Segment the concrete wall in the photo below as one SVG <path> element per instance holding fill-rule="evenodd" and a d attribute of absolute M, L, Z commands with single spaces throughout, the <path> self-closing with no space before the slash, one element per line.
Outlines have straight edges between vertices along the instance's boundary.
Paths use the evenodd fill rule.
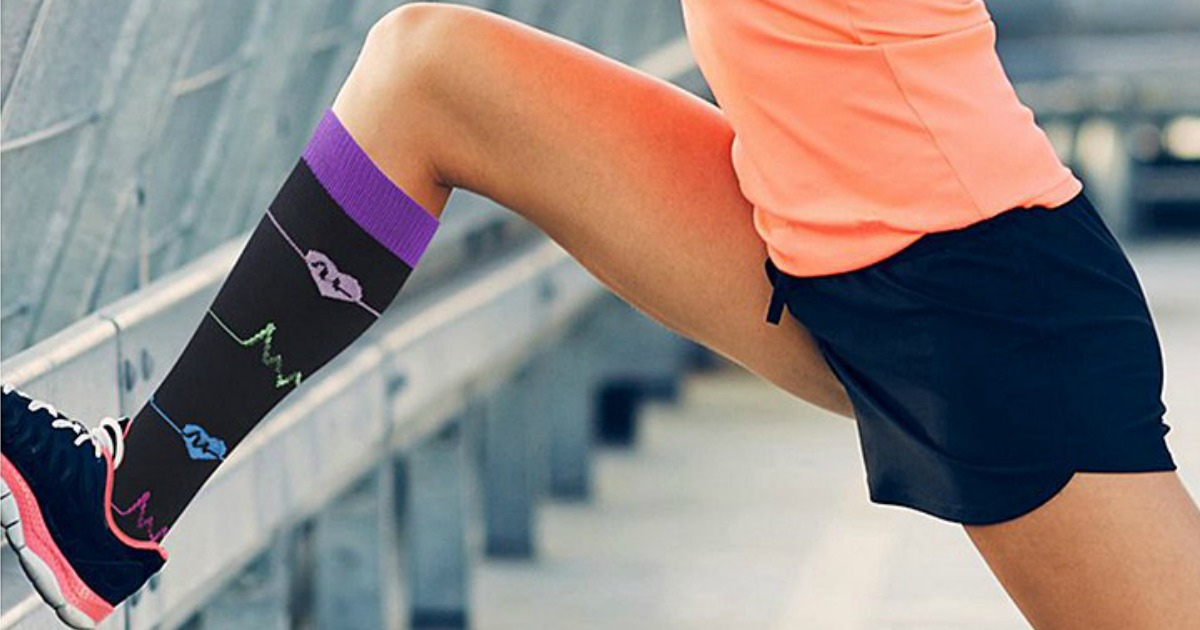
<path fill-rule="evenodd" d="M 3 201 L 0 252 L 0 355 L 9 356 L 117 298 L 133 291 L 252 227 L 294 163 L 311 130 L 350 69 L 369 26 L 399 0 L 6 0 L 2 3 L 0 173 Z M 476 0 L 471 2 L 556 32 L 628 61 L 683 32 L 677 0 Z"/>

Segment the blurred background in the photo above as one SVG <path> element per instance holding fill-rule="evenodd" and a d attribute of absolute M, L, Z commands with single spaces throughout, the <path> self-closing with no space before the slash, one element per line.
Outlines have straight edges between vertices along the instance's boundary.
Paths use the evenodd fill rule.
<path fill-rule="evenodd" d="M 534 230 L 485 199 L 456 191 L 434 248 L 395 309 L 405 314 L 361 342 L 305 395 L 279 410 L 173 537 L 180 550 L 159 583 L 121 611 L 109 627 L 292 627 L 839 628 L 1024 627 L 956 528 L 866 504 L 853 428 L 785 397 L 656 326 L 609 297 Z M 0 349 L 6 379 L 87 418 L 132 411 L 162 377 L 238 248 L 278 188 L 353 62 L 366 31 L 397 0 L 4 0 L 0 7 Z M 1185 385 L 1200 378 L 1200 4 L 1186 0 L 996 0 L 991 5 L 1008 74 L 1135 260 L 1163 331 L 1174 446 L 1194 491 L 1200 487 L 1200 397 Z M 476 0 L 471 3 L 562 35 L 711 98 L 686 49 L 677 0 Z M 51 617 L 37 605 L 5 548 L 1 629 L 47 627 Z M 303 454 L 318 431 L 351 422 L 358 432 L 336 463 L 314 472 Z M 440 365 L 461 346 L 479 359 L 423 382 L 411 366 Z M 424 321 L 423 341 L 403 322 Z"/>
<path fill-rule="evenodd" d="M 0 92 L 3 104 L 3 292 L 0 296 L 4 355 L 19 351 L 107 303 L 149 283 L 249 228 L 272 195 L 353 62 L 366 27 L 396 1 L 316 0 L 283 5 L 279 0 L 87 1 L 4 0 Z M 1124 234 L 1153 236 L 1196 229 L 1200 214 L 1200 78 L 1200 5 L 1184 0 L 1163 0 L 1150 6 L 1130 0 L 1005 0 L 990 7 L 1001 30 L 1001 51 L 1009 71 L 1064 155 L 1081 173 L 1113 227 Z M 678 8 L 672 0 L 604 3 L 498 0 L 476 3 L 558 33 L 628 62 L 683 34 Z"/>

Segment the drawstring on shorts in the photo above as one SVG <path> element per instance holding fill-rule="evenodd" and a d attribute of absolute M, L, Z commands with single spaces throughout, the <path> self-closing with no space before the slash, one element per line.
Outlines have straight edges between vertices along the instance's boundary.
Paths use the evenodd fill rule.
<path fill-rule="evenodd" d="M 780 323 L 784 309 L 786 305 L 786 291 L 784 290 L 786 286 L 786 276 L 776 268 L 769 258 L 766 262 L 766 270 L 772 289 L 766 320 L 769 324 L 776 325 Z"/>

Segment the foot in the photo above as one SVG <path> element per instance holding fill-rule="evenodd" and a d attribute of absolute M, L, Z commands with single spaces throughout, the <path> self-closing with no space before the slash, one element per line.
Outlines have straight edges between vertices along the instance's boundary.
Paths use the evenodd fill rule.
<path fill-rule="evenodd" d="M 123 430 L 116 420 L 106 419 L 94 430 L 61 415 L 55 409 L 4 384 L 2 395 L 2 486 L 0 490 L 0 519 L 6 536 L 36 590 L 66 624 L 77 629 L 92 628 L 111 613 L 114 607 L 138 590 L 165 562 L 167 553 L 156 542 L 138 541 L 122 533 L 113 522 L 111 499 L 113 472 L 123 456 Z"/>

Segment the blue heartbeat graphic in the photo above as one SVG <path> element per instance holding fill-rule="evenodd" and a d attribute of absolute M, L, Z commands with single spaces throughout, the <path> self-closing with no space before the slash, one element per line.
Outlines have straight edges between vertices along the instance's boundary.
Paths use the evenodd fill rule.
<path fill-rule="evenodd" d="M 157 404 L 152 397 L 148 403 L 171 427 L 183 440 L 191 460 L 210 461 L 214 460 L 223 461 L 227 453 L 227 448 L 224 441 L 208 434 L 204 428 L 196 424 L 188 423 L 181 429 Z"/>

